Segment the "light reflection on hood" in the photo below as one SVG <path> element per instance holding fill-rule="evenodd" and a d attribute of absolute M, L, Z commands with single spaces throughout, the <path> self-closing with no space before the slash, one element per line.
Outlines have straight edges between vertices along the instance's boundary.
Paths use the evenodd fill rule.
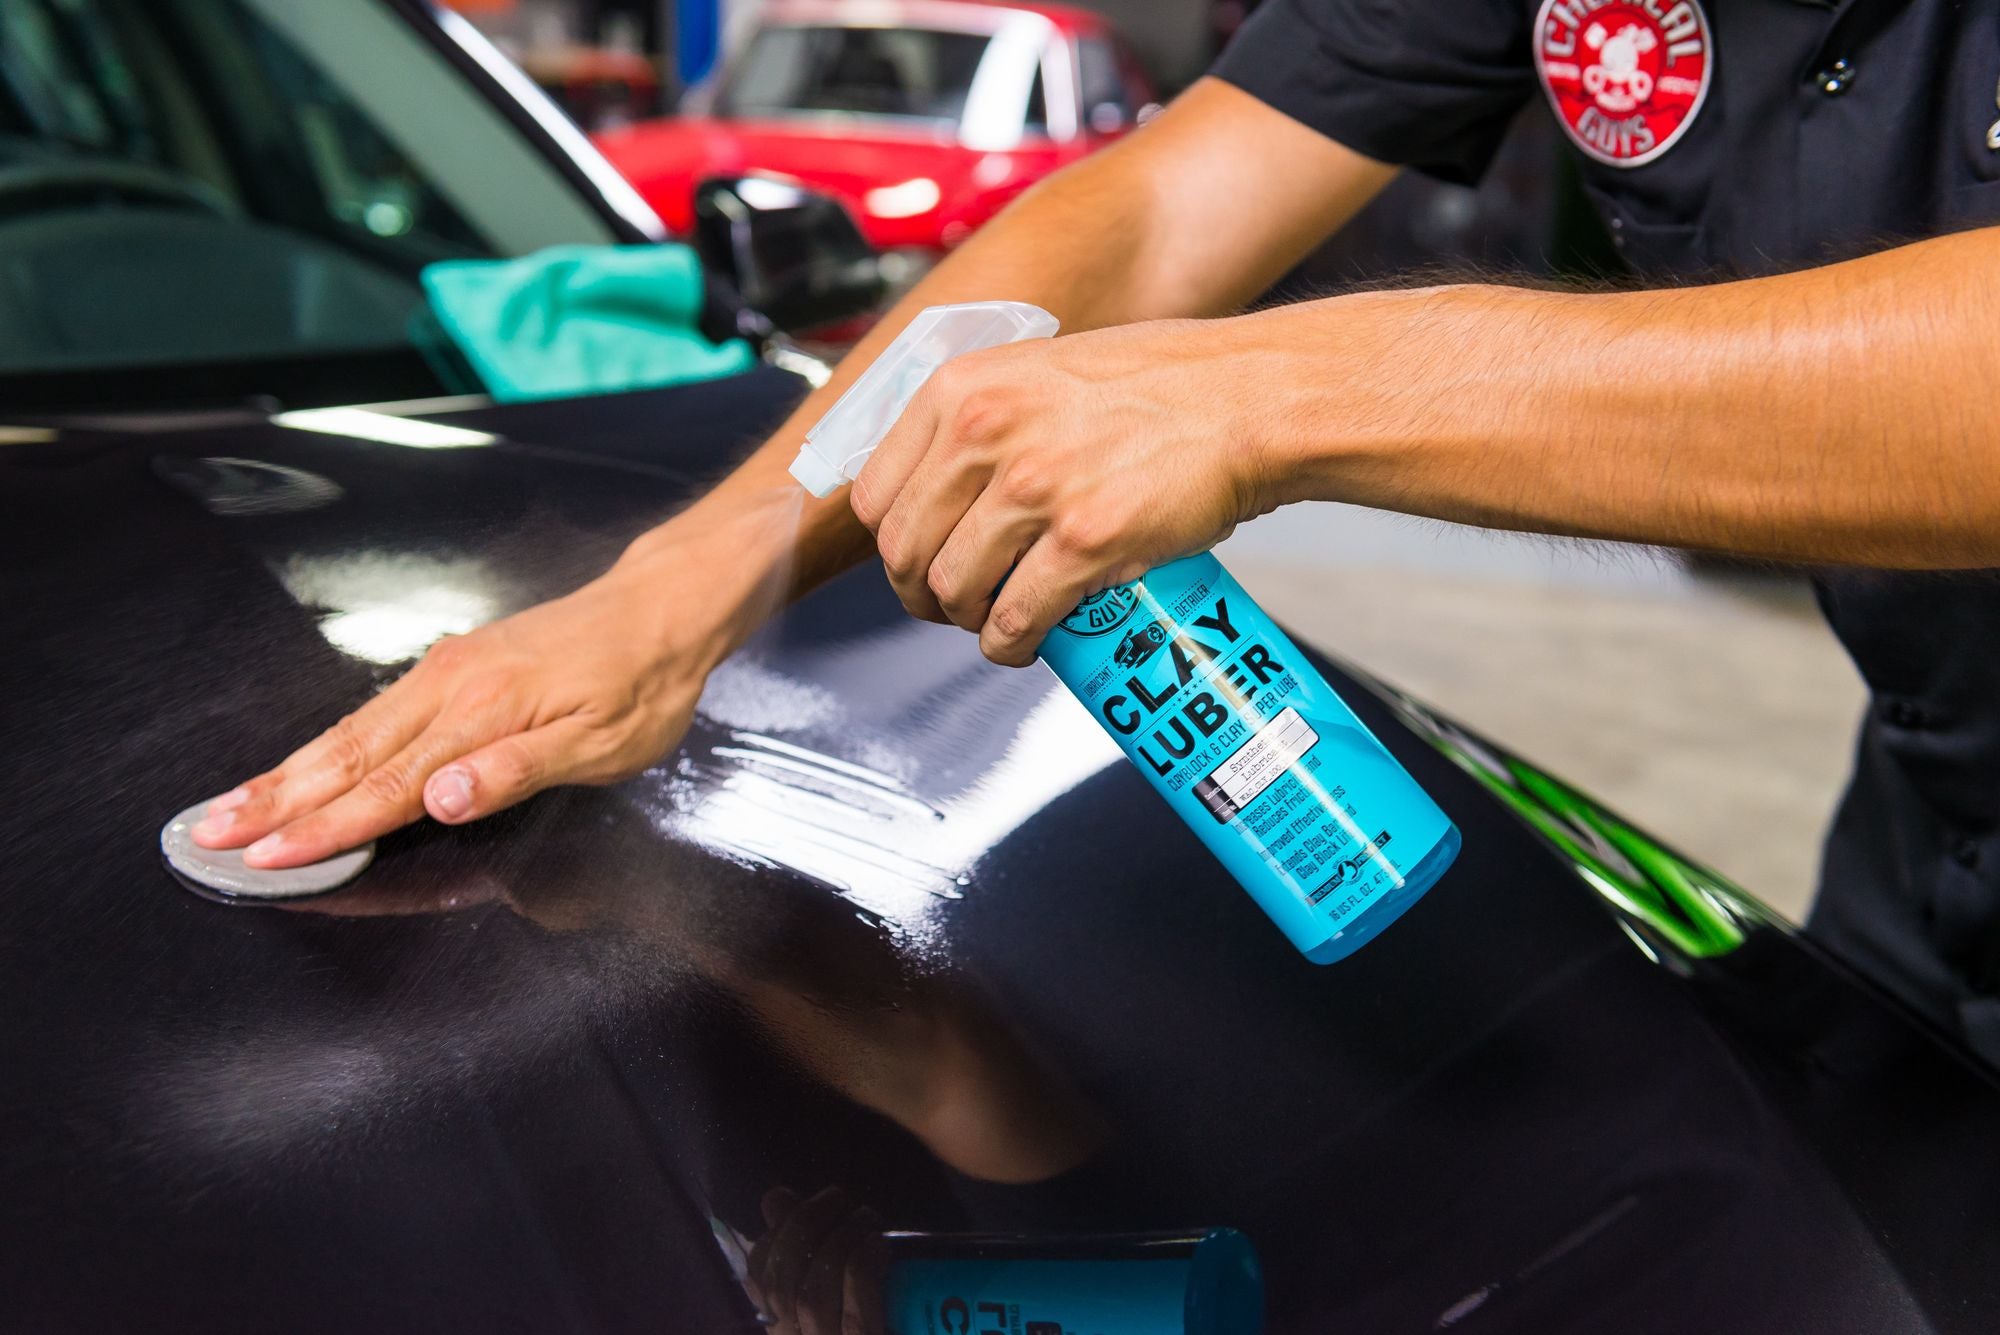
<path fill-rule="evenodd" d="M 276 571 L 287 590 L 301 605 L 322 610 L 319 631 L 339 651 L 372 663 L 391 665 L 415 659 L 444 636 L 467 632 L 497 616 L 505 604 L 502 589 L 487 563 L 476 558 L 441 559 L 414 553 L 368 552 L 345 556 L 295 555 Z"/>
<path fill-rule="evenodd" d="M 899 778 L 831 755 L 740 729 L 706 746 L 690 746 L 676 762 L 659 819 L 663 829 L 723 853 L 797 871 L 834 888 L 853 904 L 888 921 L 916 947 L 933 944 L 942 903 L 962 896 L 982 855 L 1055 800 L 1121 758 L 1116 747 L 1073 698 L 1053 687 L 1029 709 L 998 758 L 968 787 L 935 801 L 922 800 Z"/>

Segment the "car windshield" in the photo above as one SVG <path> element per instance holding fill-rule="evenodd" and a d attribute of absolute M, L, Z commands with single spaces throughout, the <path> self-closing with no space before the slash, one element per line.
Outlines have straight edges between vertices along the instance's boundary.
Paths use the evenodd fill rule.
<path fill-rule="evenodd" d="M 551 244 L 612 242 L 612 225 L 404 13 L 379 0 L 5 0 L 0 5 L 0 405 L 57 411 L 168 407 L 265 398 L 288 405 L 379 400 L 455 388 L 447 355 L 427 348 L 419 272 L 435 259 L 516 256 Z"/>
<path fill-rule="evenodd" d="M 797 26 L 766 27 L 755 35 L 719 93 L 715 109 L 721 115 L 741 118 L 823 113 L 896 117 L 956 126 L 964 115 L 976 74 L 993 40 L 989 34 L 901 27 Z"/>

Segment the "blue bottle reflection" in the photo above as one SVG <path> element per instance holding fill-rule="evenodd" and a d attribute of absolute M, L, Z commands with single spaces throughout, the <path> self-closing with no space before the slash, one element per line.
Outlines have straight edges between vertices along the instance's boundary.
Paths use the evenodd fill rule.
<path fill-rule="evenodd" d="M 1230 1228 L 1100 1235 L 922 1233 L 885 1231 L 875 1211 L 835 1187 L 806 1199 L 780 1188 L 764 1198 L 767 1232 L 753 1243 L 717 1220 L 716 1233 L 764 1323 L 787 1335 L 823 1332 L 840 1335 L 1254 1335 L 1262 1329 L 1263 1289 L 1258 1257 L 1246 1236 Z"/>

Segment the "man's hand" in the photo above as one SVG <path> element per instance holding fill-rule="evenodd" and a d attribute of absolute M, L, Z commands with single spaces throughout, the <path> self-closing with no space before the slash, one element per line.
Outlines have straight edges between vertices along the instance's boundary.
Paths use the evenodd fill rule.
<path fill-rule="evenodd" d="M 836 1187 L 829 1187 L 803 1201 L 789 1189 L 777 1188 L 766 1194 L 761 1206 L 769 1231 L 751 1249 L 747 1282 L 754 1302 L 780 1335 L 886 1335 L 884 1296 L 889 1262 L 881 1218 Z"/>
<path fill-rule="evenodd" d="M 1088 594 L 1138 577 L 1161 562 L 1207 549 L 1228 536 L 1238 523 L 1270 509 L 1259 442 L 1266 437 L 1244 320 L 1154 322 L 1005 347 L 957 358 L 934 374 L 872 456 L 851 490 L 853 512 L 873 532 L 889 578 L 912 614 L 979 632 L 982 651 L 995 662 L 1018 666 L 1032 662 L 1046 633 Z"/>
<path fill-rule="evenodd" d="M 407 675 L 271 770 L 215 800 L 192 834 L 209 848 L 243 848 L 248 866 L 274 868 L 312 863 L 428 815 L 443 823 L 458 824 L 492 814 L 555 784 L 613 782 L 639 772 L 680 740 L 708 673 L 734 646 L 737 627 L 754 619 L 755 589 L 729 589 L 727 566 L 719 570 L 709 542 L 661 543 L 671 525 L 604 576 L 572 594 L 437 644 Z"/>

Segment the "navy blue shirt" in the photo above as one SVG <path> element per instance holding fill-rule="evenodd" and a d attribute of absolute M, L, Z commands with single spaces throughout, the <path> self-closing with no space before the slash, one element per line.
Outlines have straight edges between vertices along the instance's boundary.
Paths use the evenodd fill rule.
<path fill-rule="evenodd" d="M 1920 238 L 2000 222 L 2000 0 L 1266 0 L 1222 57 L 1214 73 L 1288 115 L 1367 156 L 1459 182 L 1480 176 L 1515 114 L 1531 99 L 1546 99 L 1569 138 L 1587 191 L 1633 271 L 1653 282 L 1769 274 L 1848 258 Z M 1830 833 L 1812 931 L 2000 1062 L 2000 669 L 2000 572 L 1929 574 L 1838 571 L 1817 576 L 1821 605 L 1874 693 L 1858 744 L 1856 773 Z"/>

